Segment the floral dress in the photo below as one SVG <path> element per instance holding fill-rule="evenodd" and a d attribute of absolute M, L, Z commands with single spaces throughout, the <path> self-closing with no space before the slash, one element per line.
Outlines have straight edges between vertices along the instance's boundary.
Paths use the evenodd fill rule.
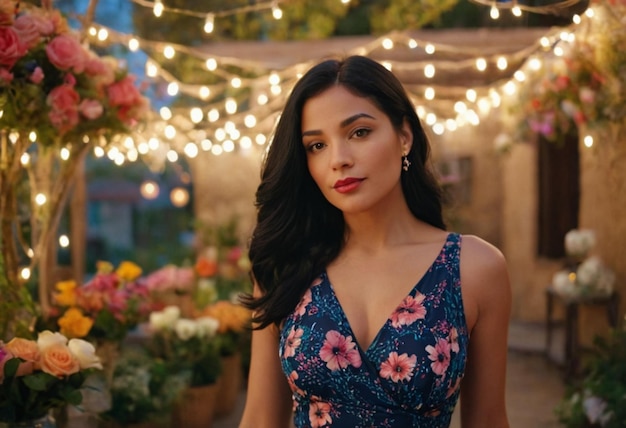
<path fill-rule="evenodd" d="M 295 310 L 285 321 L 281 333 L 279 353 L 283 370 L 293 393 L 295 427 L 401 427 L 438 428 L 449 427 L 451 416 L 459 396 L 461 379 L 464 373 L 469 339 L 464 313 L 460 285 L 459 262 L 461 235 L 451 233 L 436 259 L 424 275 L 393 312 L 368 348 L 363 350 L 357 342 L 326 273 L 317 278 L 306 292 Z"/>

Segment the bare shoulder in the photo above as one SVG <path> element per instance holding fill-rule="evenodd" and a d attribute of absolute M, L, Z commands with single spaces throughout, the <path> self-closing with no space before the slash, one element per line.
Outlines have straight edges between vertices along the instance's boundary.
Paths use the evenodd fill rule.
<path fill-rule="evenodd" d="M 461 263 L 461 269 L 467 273 L 477 274 L 480 278 L 484 275 L 496 275 L 506 273 L 506 261 L 504 256 L 500 250 L 492 244 L 474 235 L 462 235 Z"/>
<path fill-rule="evenodd" d="M 505 309 L 509 306 L 511 299 L 511 293 L 510 282 L 505 258 L 501 251 L 494 245 L 476 236 L 470 235 L 463 235 L 462 240 L 460 264 L 461 283 L 466 316 L 469 325 L 471 329 L 478 320 L 479 316 L 483 316 L 494 308 L 499 307 Z"/>

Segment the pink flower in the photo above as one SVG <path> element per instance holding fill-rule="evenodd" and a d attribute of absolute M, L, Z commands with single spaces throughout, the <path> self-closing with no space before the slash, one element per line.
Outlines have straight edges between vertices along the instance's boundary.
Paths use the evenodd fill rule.
<path fill-rule="evenodd" d="M 310 404 L 309 411 L 309 417 L 310 423 L 312 428 L 317 428 L 332 424 L 332 419 L 330 415 L 331 407 L 329 403 L 322 401 L 317 397 L 313 396 Z"/>
<path fill-rule="evenodd" d="M 79 121 L 78 104 L 80 100 L 79 95 L 71 85 L 63 84 L 51 90 L 47 98 L 47 103 L 50 107 L 49 117 L 53 126 L 58 129 L 61 134 L 68 132 L 77 125 Z"/>
<path fill-rule="evenodd" d="M 438 375 L 443 375 L 446 371 L 449 365 L 450 361 L 450 346 L 449 342 L 445 339 L 439 338 L 434 347 L 431 345 L 426 346 L 425 350 L 429 353 L 429 358 L 432 362 L 431 367 L 434 373 Z"/>
<path fill-rule="evenodd" d="M 586 104 L 591 104 L 595 102 L 595 99 L 596 95 L 595 91 L 588 87 L 581 87 L 579 91 L 579 97 L 581 101 L 582 102 Z"/>
<path fill-rule="evenodd" d="M 154 272 L 145 278 L 145 282 L 149 290 L 190 290 L 194 283 L 194 271 L 192 267 L 178 267 L 174 265 L 166 265 L 166 266 Z"/>
<path fill-rule="evenodd" d="M 40 67 L 36 67 L 29 77 L 29 80 L 35 84 L 39 84 L 44 78 L 45 77 L 43 71 Z"/>
<path fill-rule="evenodd" d="M 21 41 L 17 33 L 12 28 L 4 27 L 0 27 L 0 66 L 4 66 L 10 69 L 18 60 L 26 54 L 27 50 L 26 46 Z"/>
<path fill-rule="evenodd" d="M 293 313 L 297 316 L 303 316 L 306 312 L 306 307 L 312 300 L 311 290 L 307 289 L 305 293 L 303 295 Z"/>
<path fill-rule="evenodd" d="M 37 45 L 41 39 L 42 36 L 50 36 L 54 31 L 54 25 L 50 20 L 40 14 L 32 13 L 28 13 L 19 16 L 14 23 L 14 28 L 23 44 L 29 49 Z"/>
<path fill-rule="evenodd" d="M 416 297 L 408 296 L 404 299 L 400 305 L 396 308 L 391 317 L 392 327 L 397 328 L 403 325 L 409 325 L 419 319 L 424 319 L 426 314 L 426 310 L 423 303 L 425 296 L 417 291 Z"/>
<path fill-rule="evenodd" d="M 416 355 L 411 355 L 410 358 L 406 352 L 400 355 L 396 352 L 391 352 L 387 360 L 381 364 L 381 367 L 379 373 L 381 377 L 390 379 L 394 382 L 407 381 L 411 379 L 416 363 L 417 359 Z"/>
<path fill-rule="evenodd" d="M 62 34 L 52 39 L 45 48 L 47 56 L 51 63 L 61 70 L 71 70 L 76 73 L 82 73 L 84 70 L 86 59 L 86 54 L 84 49 L 78 40 L 78 39 L 68 34 Z"/>
<path fill-rule="evenodd" d="M 134 84 L 135 77 L 131 75 L 127 75 L 126 77 L 110 85 L 107 90 L 111 106 L 130 106 L 136 104 L 141 97 L 138 89 Z"/>
<path fill-rule="evenodd" d="M 319 353 L 320 358 L 327 363 L 327 367 L 332 371 L 346 368 L 349 364 L 357 368 L 361 366 L 362 361 L 359 352 L 356 348 L 356 343 L 352 341 L 352 336 L 345 337 L 335 330 L 327 332 L 325 341 Z"/>
<path fill-rule="evenodd" d="M 98 100 L 93 100 L 85 99 L 79 104 L 78 108 L 81 114 L 86 118 L 90 120 L 94 120 L 101 116 L 104 110 L 102 105 Z"/>
<path fill-rule="evenodd" d="M 298 387 L 294 382 L 298 379 L 298 375 L 296 371 L 292 371 L 288 377 L 287 380 L 290 387 L 293 393 L 298 395 L 303 396 L 305 395 L 304 391 Z"/>
<path fill-rule="evenodd" d="M 301 338 L 304 332 L 303 329 L 299 328 L 296 330 L 293 326 L 285 342 L 285 350 L 284 348 L 283 358 L 294 357 L 296 348 L 300 346 L 301 342 Z"/>

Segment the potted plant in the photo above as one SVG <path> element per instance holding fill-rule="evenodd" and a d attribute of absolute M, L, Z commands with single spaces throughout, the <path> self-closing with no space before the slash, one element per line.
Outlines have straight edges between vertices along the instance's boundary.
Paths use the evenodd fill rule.
<path fill-rule="evenodd" d="M 180 309 L 176 306 L 169 306 L 160 311 L 156 311 L 150 314 L 150 343 L 149 348 L 153 356 L 164 359 L 171 373 L 188 373 L 189 379 L 188 386 L 175 404 L 172 414 L 172 425 L 191 428 L 200 427 L 210 427 L 214 416 L 214 405 L 216 398 L 218 378 L 221 372 L 221 364 L 218 343 L 215 339 L 219 325 L 219 321 L 213 317 L 205 316 L 193 319 L 180 317 Z"/>
<path fill-rule="evenodd" d="M 586 373 L 582 379 L 571 386 L 556 410 L 560 422 L 569 428 L 622 428 L 626 419 L 626 321 L 624 327 L 614 330 L 608 338 L 596 337 L 594 352 L 588 363 Z"/>

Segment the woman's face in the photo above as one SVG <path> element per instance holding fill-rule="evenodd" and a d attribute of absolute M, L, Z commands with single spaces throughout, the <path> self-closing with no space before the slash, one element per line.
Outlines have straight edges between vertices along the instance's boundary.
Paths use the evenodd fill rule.
<path fill-rule="evenodd" d="M 354 95 L 342 86 L 334 86 L 305 102 L 302 114 L 302 140 L 307 156 L 308 169 L 313 179 L 329 202 L 346 214 L 366 212 L 378 208 L 392 206 L 395 198 L 403 198 L 400 181 L 403 154 L 409 151 L 412 141 L 410 127 L 405 123 L 399 133 L 393 126 L 386 114 L 367 98 Z"/>

